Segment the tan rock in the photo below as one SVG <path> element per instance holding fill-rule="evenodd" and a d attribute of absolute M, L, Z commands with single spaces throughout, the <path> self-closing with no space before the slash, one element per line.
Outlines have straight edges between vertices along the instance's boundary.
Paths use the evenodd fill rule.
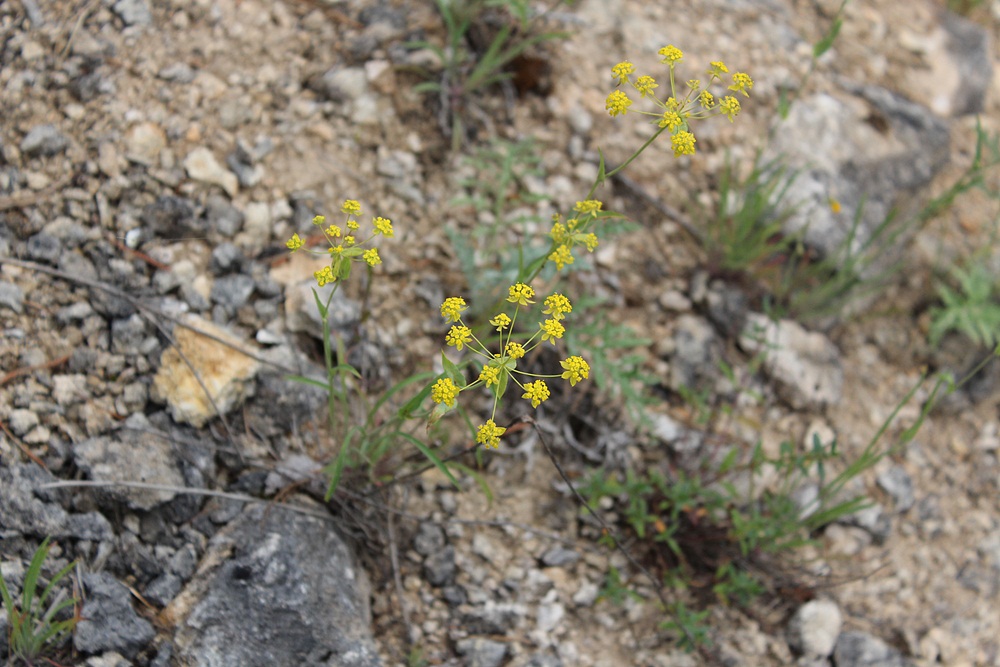
<path fill-rule="evenodd" d="M 189 177 L 195 180 L 221 187 L 231 198 L 238 192 L 238 180 L 236 175 L 219 164 L 212 152 L 208 148 L 201 147 L 195 149 L 188 154 L 184 161 L 184 167 Z"/>
<path fill-rule="evenodd" d="M 211 418 L 217 416 L 216 410 L 206 393 L 206 388 L 219 409 L 224 415 L 254 393 L 253 380 L 259 368 L 258 362 L 238 350 L 251 348 L 249 343 L 240 341 L 225 331 L 198 317 L 190 316 L 186 322 L 199 330 L 230 342 L 233 346 L 225 345 L 189 329 L 178 327 L 174 335 L 177 345 L 198 376 L 193 375 L 192 370 L 174 347 L 168 348 L 161 357 L 161 366 L 154 379 L 152 390 L 153 399 L 167 404 L 172 416 L 177 422 L 188 423 L 200 428 Z"/>

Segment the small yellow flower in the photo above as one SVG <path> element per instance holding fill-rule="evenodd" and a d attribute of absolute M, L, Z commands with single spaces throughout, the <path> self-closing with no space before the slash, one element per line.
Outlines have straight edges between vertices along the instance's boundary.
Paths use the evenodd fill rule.
<path fill-rule="evenodd" d="M 500 376 L 500 370 L 497 366 L 485 365 L 478 379 L 483 382 L 488 387 L 495 384 L 499 386 Z"/>
<path fill-rule="evenodd" d="M 441 316 L 445 318 L 447 322 L 456 322 L 460 320 L 462 311 L 466 309 L 467 305 L 464 299 L 460 297 L 447 297 L 440 307 Z"/>
<path fill-rule="evenodd" d="M 330 248 L 329 252 L 331 253 L 329 254 L 334 254 L 338 255 L 342 253 L 344 249 L 343 245 L 338 245 Z"/>
<path fill-rule="evenodd" d="M 555 222 L 549 234 L 553 241 L 560 244 L 564 242 L 566 238 L 567 232 L 566 226 L 560 222 Z"/>
<path fill-rule="evenodd" d="M 503 313 L 501 313 L 489 321 L 492 326 L 496 327 L 497 331 L 501 332 L 510 326 L 512 322 L 509 316 Z"/>
<path fill-rule="evenodd" d="M 668 110 L 664 112 L 658 124 L 661 128 L 665 127 L 672 132 L 682 124 L 682 120 L 679 114 L 675 111 Z"/>
<path fill-rule="evenodd" d="M 713 78 L 721 78 L 721 75 L 729 72 L 729 71 L 725 64 L 721 61 L 711 61 L 710 64 L 710 68 L 707 73 Z"/>
<path fill-rule="evenodd" d="M 534 290 L 529 286 L 523 283 L 518 283 L 509 287 L 509 295 L 507 299 L 508 302 L 515 303 L 524 306 L 534 302 L 530 300 L 534 295 Z"/>
<path fill-rule="evenodd" d="M 322 226 L 325 222 L 325 217 L 321 215 L 318 215 L 313 218 L 312 223 L 317 226 Z"/>
<path fill-rule="evenodd" d="M 328 236 L 332 238 L 338 238 L 342 235 L 342 231 L 340 227 L 336 225 L 331 225 L 324 231 Z"/>
<path fill-rule="evenodd" d="M 355 200 L 345 200 L 342 206 L 341 211 L 349 215 L 361 215 L 361 208 L 359 202 Z"/>
<path fill-rule="evenodd" d="M 586 200 L 584 201 L 578 201 L 574 207 L 574 211 L 584 215 L 589 214 L 592 216 L 596 217 L 597 213 L 601 211 L 603 204 L 600 200 Z"/>
<path fill-rule="evenodd" d="M 735 116 L 740 112 L 741 108 L 740 102 L 735 97 L 729 96 L 725 96 L 720 105 L 720 109 L 722 114 L 728 117 L 731 122 L 733 122 Z"/>
<path fill-rule="evenodd" d="M 294 233 L 290 239 L 286 243 L 286 247 L 293 253 L 304 245 L 304 243 L 297 233 Z"/>
<path fill-rule="evenodd" d="M 546 384 L 543 380 L 537 380 L 524 385 L 525 392 L 522 396 L 522 398 L 530 400 L 533 408 L 537 408 L 539 405 L 550 397 L 550 392 Z"/>
<path fill-rule="evenodd" d="M 700 88 L 701 84 L 700 80 L 696 79 L 691 79 L 686 82 L 686 84 L 692 91 L 696 90 Z"/>
<path fill-rule="evenodd" d="M 678 111 L 681 107 L 680 103 L 673 97 L 669 97 L 664 101 L 664 106 L 667 110 Z"/>
<path fill-rule="evenodd" d="M 543 313 L 551 316 L 554 320 L 559 320 L 563 319 L 566 313 L 572 312 L 572 305 L 568 298 L 561 294 L 556 293 L 551 295 L 544 300 L 544 304 L 546 308 Z"/>
<path fill-rule="evenodd" d="M 360 226 L 358 222 L 353 219 L 347 220 L 346 226 L 349 231 L 353 232 L 358 230 Z"/>
<path fill-rule="evenodd" d="M 659 87 L 652 76 L 644 75 L 637 78 L 634 84 L 635 88 L 643 98 L 648 94 L 652 94 L 653 89 Z"/>
<path fill-rule="evenodd" d="M 672 146 L 675 157 L 683 155 L 694 155 L 696 139 L 692 133 L 685 131 L 680 131 L 671 137 Z"/>
<path fill-rule="evenodd" d="M 748 91 L 753 88 L 754 83 L 750 76 L 742 72 L 737 72 L 733 74 L 733 84 L 727 89 L 737 92 L 742 92 L 745 96 L 749 97 Z"/>
<path fill-rule="evenodd" d="M 715 99 L 713 95 L 707 90 L 703 90 L 699 95 L 699 103 L 703 108 L 707 110 L 713 108 L 715 104 Z"/>
<path fill-rule="evenodd" d="M 593 252 L 595 250 L 599 243 L 597 235 L 593 233 L 587 233 L 583 238 L 584 244 L 589 252 Z"/>
<path fill-rule="evenodd" d="M 432 400 L 438 404 L 443 404 L 450 408 L 454 406 L 460 390 L 456 384 L 449 378 L 441 378 L 433 385 L 431 395 Z"/>
<path fill-rule="evenodd" d="M 497 426 L 494 421 L 491 419 L 479 427 L 476 438 L 476 442 L 482 444 L 487 448 L 493 448 L 495 449 L 499 447 L 499 439 L 506 430 L 506 428 Z"/>
<path fill-rule="evenodd" d="M 472 332 L 468 327 L 461 325 L 453 325 L 446 336 L 446 342 L 449 346 L 453 346 L 459 351 L 472 340 Z"/>
<path fill-rule="evenodd" d="M 389 238 L 393 237 L 394 233 L 391 222 L 389 219 L 381 217 L 377 217 L 373 219 L 373 225 L 377 233 Z"/>
<path fill-rule="evenodd" d="M 562 337 L 565 332 L 565 327 L 556 319 L 549 319 L 539 325 L 543 334 L 542 337 L 542 342 L 550 341 L 555 346 L 555 340 Z"/>
<path fill-rule="evenodd" d="M 353 235 L 349 235 L 344 237 L 344 244 L 348 246 L 353 246 L 355 243 L 355 238 Z"/>
<path fill-rule="evenodd" d="M 510 341 L 505 347 L 505 355 L 515 360 L 525 357 L 526 352 L 523 346 L 519 342 Z"/>
<path fill-rule="evenodd" d="M 662 48 L 657 53 L 663 57 L 662 63 L 668 64 L 672 67 L 683 58 L 683 52 L 673 45 L 669 45 Z"/>
<path fill-rule="evenodd" d="M 571 264 L 575 261 L 569 246 L 565 245 L 561 245 L 549 255 L 548 259 L 556 264 L 558 270 L 562 270 L 565 265 Z"/>
<path fill-rule="evenodd" d="M 620 84 L 626 83 L 628 79 L 628 75 L 634 72 L 634 67 L 632 63 L 625 61 L 615 65 L 612 69 L 613 76 L 617 78 Z"/>
<path fill-rule="evenodd" d="M 561 366 L 565 369 L 560 378 L 569 380 L 571 385 L 574 386 L 583 379 L 588 379 L 590 368 L 585 360 L 578 356 L 574 355 L 560 362 Z"/>
<path fill-rule="evenodd" d="M 324 268 L 318 271 L 314 272 L 314 276 L 316 279 L 319 287 L 322 287 L 329 283 L 332 283 L 336 281 L 336 277 L 334 275 L 330 266 L 325 266 Z"/>
<path fill-rule="evenodd" d="M 612 117 L 626 114 L 632 103 L 626 94 L 620 90 L 614 90 L 608 97 L 606 101 L 606 109 Z"/>
<path fill-rule="evenodd" d="M 371 266 L 375 266 L 381 264 L 381 260 L 378 254 L 377 248 L 371 248 L 364 251 L 363 255 L 363 259 Z"/>

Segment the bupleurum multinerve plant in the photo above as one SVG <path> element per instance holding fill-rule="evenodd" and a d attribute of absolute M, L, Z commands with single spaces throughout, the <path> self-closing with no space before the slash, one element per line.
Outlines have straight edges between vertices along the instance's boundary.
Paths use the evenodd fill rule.
<path fill-rule="evenodd" d="M 651 75 L 634 76 L 636 68 L 628 61 L 618 63 L 611 70 L 617 88 L 606 99 L 606 109 L 612 117 L 626 115 L 633 103 L 622 87 L 628 85 L 643 98 L 648 97 L 660 111 L 640 113 L 654 117 L 655 131 L 627 160 L 607 172 L 602 154 L 597 176 L 583 201 L 578 201 L 569 215 L 555 214 L 548 234 L 550 243 L 533 259 L 524 257 L 532 248 L 524 242 L 517 250 L 518 270 L 515 284 L 528 289 L 546 266 L 553 265 L 557 273 L 574 263 L 581 248 L 592 253 L 598 246 L 602 223 L 621 215 L 605 209 L 602 201 L 593 197 L 597 188 L 610 177 L 624 169 L 662 134 L 668 131 L 675 156 L 694 155 L 696 140 L 691 128 L 694 123 L 716 116 L 724 116 L 732 122 L 740 111 L 740 101 L 730 94 L 718 99 L 708 88 L 714 84 L 727 84 L 723 76 L 729 74 L 729 68 L 721 61 L 710 62 L 705 85 L 699 80 L 688 80 L 685 92 L 679 94 L 674 71 L 684 55 L 676 46 L 668 45 L 659 50 L 662 60 L 669 68 L 669 97 L 661 99 L 654 90 L 660 86 Z M 516 367 L 516 358 L 506 348 L 519 343 L 510 339 L 514 328 L 505 329 L 499 315 L 489 322 L 501 333 L 500 352 L 492 352 L 472 336 L 473 327 L 459 319 L 466 302 L 460 297 L 450 297 L 442 306 L 442 315 L 453 324 L 446 337 L 446 343 L 460 351 L 466 346 L 489 359 L 479 379 L 466 386 L 458 368 L 444 356 L 444 375 L 437 380 L 432 397 L 438 404 L 430 420 L 434 421 L 454 405 L 460 392 L 482 384 L 495 392 L 491 418 L 477 429 L 476 441 L 488 447 L 497 447 L 506 428 L 495 424 L 496 411 L 512 373 L 521 373 Z M 549 397 L 544 377 L 560 377 L 579 380 L 590 376 L 590 367 L 580 355 L 571 354 L 562 362 L 563 374 L 534 376 L 540 378 L 523 384 L 515 378 L 534 407 Z M 537 344 L 562 337 L 564 330 L 559 317 L 551 316 L 530 339 Z M 754 82 L 744 71 L 731 75 L 728 91 L 748 97 Z M 513 293 L 508 300 L 519 308 L 528 304 L 518 302 Z"/>
<path fill-rule="evenodd" d="M 378 237 L 393 238 L 394 232 L 391 220 L 380 216 L 373 217 L 370 231 L 363 232 L 357 219 L 363 214 L 360 202 L 346 199 L 340 209 L 345 215 L 342 225 L 327 224 L 325 216 L 318 215 L 313 218 L 313 225 L 320 229 L 328 246 L 327 250 L 312 250 L 296 232 L 286 241 L 286 246 L 292 254 L 304 248 L 311 253 L 329 257 L 329 264 L 313 273 L 318 287 L 332 286 L 324 301 L 315 287 L 312 291 L 323 329 L 322 338 L 326 376 L 324 384 L 309 378 L 293 375 L 291 379 L 305 384 L 321 386 L 328 394 L 328 424 L 333 431 L 338 427 L 336 416 L 340 415 L 341 445 L 337 458 L 328 471 L 330 475 L 329 496 L 334 492 L 344 469 L 354 453 L 351 446 L 355 439 L 365 440 L 365 424 L 352 424 L 347 387 L 350 376 L 360 377 L 359 373 L 345 361 L 346 355 L 342 342 L 338 337 L 335 342 L 329 320 L 329 309 L 332 300 L 342 283 L 350 277 L 354 264 L 361 264 L 371 273 L 374 267 L 382 263 L 373 241 Z M 337 348 L 336 363 L 334 356 L 334 342 Z"/>
<path fill-rule="evenodd" d="M 470 384 L 466 384 L 464 376 L 455 365 L 442 356 L 447 376 L 435 381 L 431 395 L 433 401 L 439 405 L 431 419 L 436 419 L 456 405 L 459 393 L 479 386 L 488 388 L 494 395 L 491 417 L 477 428 L 476 442 L 488 448 L 499 448 L 499 438 L 507 429 L 495 423 L 497 408 L 508 387 L 511 380 L 524 392 L 521 397 L 529 401 L 534 409 L 551 396 L 546 380 L 556 378 L 567 380 L 572 386 L 589 377 L 590 367 L 584 359 L 577 355 L 570 355 L 560 362 L 563 371 L 556 374 L 537 374 L 518 369 L 518 361 L 538 346 L 548 342 L 554 346 L 567 330 L 562 321 L 572 310 L 571 302 L 564 295 L 555 293 L 545 298 L 543 314 L 549 317 L 538 324 L 538 328 L 524 343 L 514 340 L 515 325 L 522 308 L 528 309 L 533 303 L 534 289 L 523 283 L 516 283 L 509 288 L 507 302 L 514 305 L 512 316 L 504 312 L 497 313 L 488 323 L 498 331 L 498 352 L 493 352 L 473 334 L 472 329 L 463 322 L 462 313 L 468 307 L 463 297 L 449 297 L 441 304 L 441 315 L 452 325 L 446 336 L 447 345 L 459 351 L 466 347 L 485 360 L 478 378 Z"/>

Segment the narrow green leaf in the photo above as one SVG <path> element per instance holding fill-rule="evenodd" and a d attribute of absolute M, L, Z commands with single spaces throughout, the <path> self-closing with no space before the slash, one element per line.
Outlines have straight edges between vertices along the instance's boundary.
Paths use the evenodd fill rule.
<path fill-rule="evenodd" d="M 311 289 L 313 295 L 316 306 L 321 319 L 326 319 L 328 313 L 327 309 L 320 298 L 316 288 Z"/>
<path fill-rule="evenodd" d="M 461 490 L 459 484 L 443 461 L 438 457 L 436 453 L 425 444 L 418 439 L 409 434 L 401 432 L 397 432 L 401 438 L 409 441 L 423 453 L 427 459 L 447 477 L 452 483 L 456 489 Z"/>
<path fill-rule="evenodd" d="M 328 385 L 321 381 L 303 376 L 293 375 L 287 375 L 284 379 L 304 384 L 317 387 L 325 391 L 328 389 Z"/>

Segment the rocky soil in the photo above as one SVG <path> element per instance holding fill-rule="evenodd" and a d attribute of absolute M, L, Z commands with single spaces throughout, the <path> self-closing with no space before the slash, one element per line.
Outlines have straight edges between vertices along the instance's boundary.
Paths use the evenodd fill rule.
<path fill-rule="evenodd" d="M 996 363 L 933 410 L 912 442 L 901 438 L 931 394 L 927 383 L 893 416 L 925 368 L 963 373 L 985 355 L 956 334 L 932 350 L 926 341 L 933 269 L 995 241 L 996 202 L 974 191 L 893 251 L 906 269 L 869 298 L 816 322 L 768 321 L 752 288 L 712 268 L 689 232 L 715 198 L 725 164 L 747 166 L 758 149 L 799 169 L 788 232 L 809 223 L 806 241 L 821 253 L 837 247 L 860 204 L 865 235 L 894 207 L 912 216 L 971 162 L 977 119 L 990 133 L 1000 130 L 995 69 L 1000 6 L 978 6 L 966 20 L 929 1 L 850 3 L 838 39 L 800 90 L 812 49 L 836 13 L 839 2 L 582 0 L 550 12 L 549 25 L 569 35 L 538 50 L 544 80 L 524 91 L 490 91 L 477 138 L 533 139 L 542 171 L 526 187 L 548 199 L 524 209 L 542 220 L 582 199 L 598 171 L 599 148 L 612 165 L 624 161 L 650 130 L 634 113 L 614 120 L 603 111 L 613 64 L 627 58 L 642 72 L 658 72 L 657 48 L 680 45 L 694 77 L 710 59 L 750 72 L 757 82 L 736 123 L 708 122 L 698 128 L 698 155 L 676 160 L 667 145 L 655 144 L 598 197 L 636 222 L 633 231 L 603 240 L 591 269 L 574 274 L 573 289 L 607 298 L 607 321 L 629 324 L 650 339 L 642 369 L 656 377 L 651 429 L 637 430 L 617 401 L 588 384 L 538 410 L 538 425 L 573 480 L 598 465 L 673 470 L 729 451 L 836 440 L 847 462 L 889 421 L 882 444 L 904 443 L 855 482 L 874 505 L 824 529 L 769 593 L 750 609 L 709 603 L 712 648 L 692 655 L 679 649 L 649 584 L 620 554 L 599 544 L 600 528 L 582 512 L 531 429 L 511 430 L 499 451 L 486 453 L 478 480 L 463 474 L 461 492 L 435 469 L 374 492 L 355 475 L 325 504 L 322 469 L 338 451 L 325 429 L 325 395 L 286 376 L 323 377 L 320 330 L 310 290 L 317 262 L 283 247 L 291 233 L 310 234 L 314 215 L 335 216 L 347 197 L 394 221 L 396 237 L 383 243 L 373 279 L 354 279 L 333 303 L 331 320 L 371 396 L 416 372 L 436 371 L 445 330 L 437 309 L 444 296 L 469 293 L 450 238 L 492 221 L 457 202 L 470 169 L 442 135 L 435 105 L 411 90 L 430 54 L 406 43 L 445 40 L 435 3 L 397 0 L 13 0 L 0 6 L 0 572 L 19 591 L 34 549 L 47 535 L 55 538 L 47 575 L 76 559 L 72 580 L 83 621 L 53 659 L 65 665 L 451 665 L 555 667 L 559 665 L 1000 665 L 1000 441 Z M 684 387 L 706 388 L 735 411 L 705 426 L 677 393 Z M 610 566 L 640 595 L 615 604 L 599 596 Z M 778 352 L 756 369 L 754 326 Z M 779 96 L 794 89 L 799 97 L 785 123 L 775 122 Z M 420 459 L 406 450 L 376 472 L 388 476 Z M 0 610 L 0 656 L 6 655 L 8 612 Z M 464 426 L 454 419 L 453 442 L 434 443 L 459 450 Z M 736 387 L 718 370 L 722 360 L 735 369 Z M 473 422 L 489 408 L 472 402 Z"/>

